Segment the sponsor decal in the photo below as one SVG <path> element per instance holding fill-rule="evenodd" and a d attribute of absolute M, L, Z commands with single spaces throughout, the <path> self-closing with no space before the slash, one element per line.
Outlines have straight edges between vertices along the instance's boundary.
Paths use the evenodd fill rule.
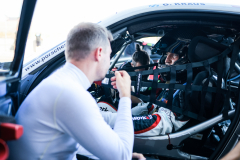
<path fill-rule="evenodd" d="M 164 112 L 167 116 L 170 121 L 173 117 L 174 119 L 174 116 L 170 110 L 162 107 L 158 110 L 160 110 L 160 112 Z"/>
<path fill-rule="evenodd" d="M 141 78 L 141 74 L 139 73 L 137 77 L 137 85 L 136 89 L 137 87 L 136 91 L 136 95 L 140 94 L 139 93 L 140 87 Z"/>
<path fill-rule="evenodd" d="M 65 52 L 65 42 L 57 46 L 49 51 L 48 51 L 42 56 L 30 64 L 24 67 L 23 70 L 23 77 L 29 73 L 33 71 L 51 59 L 57 55 L 63 52 L 64 50 Z"/>
<path fill-rule="evenodd" d="M 159 4 L 155 4 L 153 5 L 149 5 L 150 8 L 159 7 Z"/>
<path fill-rule="evenodd" d="M 103 84 L 108 84 L 109 82 L 109 78 L 104 78 L 102 81 Z"/>
<path fill-rule="evenodd" d="M 159 4 L 157 4 L 149 5 L 149 8 L 151 8 L 163 6 L 198 6 L 207 5 L 204 3 L 165 3 L 161 5 Z"/>
<path fill-rule="evenodd" d="M 203 136 L 203 134 L 197 134 L 190 136 L 190 138 L 197 139 L 198 140 L 202 140 Z"/>
<path fill-rule="evenodd" d="M 108 111 L 107 107 L 100 107 L 100 110 L 103 111 Z"/>
<path fill-rule="evenodd" d="M 152 115 L 147 115 L 149 116 L 145 116 L 133 117 L 132 120 L 141 120 L 152 119 Z"/>
<path fill-rule="evenodd" d="M 159 122 L 161 121 L 161 117 L 157 114 L 152 114 L 156 116 L 156 119 L 150 123 L 143 122 L 145 123 L 145 125 L 141 125 L 141 127 L 137 129 L 138 128 L 134 127 L 134 134 L 139 134 L 147 132 L 151 130 L 157 126 L 158 126 Z M 138 122 L 139 121 L 134 121 L 134 124 L 137 124 Z M 140 123 L 142 123 L 141 121 Z"/>

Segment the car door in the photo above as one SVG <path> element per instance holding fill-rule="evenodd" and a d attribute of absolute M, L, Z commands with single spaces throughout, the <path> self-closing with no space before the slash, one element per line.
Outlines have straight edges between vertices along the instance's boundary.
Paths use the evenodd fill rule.
<path fill-rule="evenodd" d="M 19 84 L 21 79 L 22 69 L 22 64 L 24 55 L 24 51 L 29 29 L 30 24 L 36 2 L 36 0 L 25 0 L 22 2 L 11 1 L 0 2 L 3 3 L 1 6 L 2 7 L 0 15 L 0 65 L 0 148 L 1 146 L 0 155 L 0 159 L 7 159 L 9 151 L 5 141 L 12 140 L 16 140 L 22 136 L 23 132 L 23 127 L 19 125 L 15 124 L 14 116 L 18 107 L 19 103 Z M 16 15 L 18 11 L 19 15 Z M 17 11 L 17 6 L 19 7 Z M 5 8 L 3 7 L 5 4 Z M 8 11 L 12 11 L 11 13 Z M 15 4 L 12 3 L 15 2 Z"/>

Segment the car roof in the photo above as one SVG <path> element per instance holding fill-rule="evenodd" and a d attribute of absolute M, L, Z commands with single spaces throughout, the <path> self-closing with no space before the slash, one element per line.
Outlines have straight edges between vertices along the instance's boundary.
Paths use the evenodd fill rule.
<path fill-rule="evenodd" d="M 150 12 L 162 11 L 165 12 L 172 12 L 185 11 L 204 12 L 223 13 L 231 14 L 240 15 L 240 6 L 236 5 L 232 5 L 207 3 L 162 3 L 160 4 L 154 4 L 133 8 L 119 12 L 116 12 L 116 14 L 103 20 L 98 22 L 98 24 L 99 24 L 106 27 L 110 26 L 110 25 L 127 18 L 134 16 L 139 15 Z"/>

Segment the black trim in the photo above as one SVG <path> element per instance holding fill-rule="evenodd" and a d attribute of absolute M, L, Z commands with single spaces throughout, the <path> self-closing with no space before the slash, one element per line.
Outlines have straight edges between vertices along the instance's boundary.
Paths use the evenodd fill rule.
<path fill-rule="evenodd" d="M 240 93 L 239 95 L 240 91 L 240 82 L 238 88 L 239 91 L 236 93 L 238 93 L 237 98 L 238 96 L 237 101 L 236 109 L 235 114 L 235 115 L 225 135 L 218 145 L 218 146 L 213 153 L 209 158 L 209 160 L 217 160 L 221 158 L 223 158 L 219 156 L 221 155 L 223 151 L 227 153 L 231 150 L 233 146 L 230 146 L 230 148 L 225 149 L 226 146 L 229 141 L 232 137 L 238 127 L 238 125 L 240 121 L 240 115 L 239 117 L 240 109 Z"/>
<path fill-rule="evenodd" d="M 203 25 L 216 26 L 214 25 L 223 26 L 229 26 L 230 23 L 232 28 L 237 27 L 239 28 L 239 23 L 235 19 L 239 20 L 239 15 L 232 13 L 227 13 L 205 10 L 207 11 L 199 11 L 179 10 L 157 10 L 159 11 L 154 11 L 143 13 L 129 17 L 123 20 L 117 22 L 107 27 L 113 32 L 114 32 L 127 26 L 131 31 L 131 27 L 135 27 L 136 29 L 138 25 L 140 29 L 133 32 L 128 32 L 131 34 L 135 33 L 139 31 L 155 27 L 160 25 L 171 24 L 178 24 L 183 25 L 181 24 Z M 153 23 L 146 26 L 146 22 L 150 22 Z M 160 21 L 157 24 L 156 21 Z M 145 25 L 146 27 L 143 26 Z"/>
<path fill-rule="evenodd" d="M 11 65 L 10 71 L 12 72 L 12 76 L 13 75 L 18 72 L 19 73 L 18 76 L 20 79 L 22 71 L 22 66 L 24 55 L 25 48 L 29 31 L 29 29 L 31 24 L 32 18 L 34 11 L 36 3 L 36 0 L 24 0 L 23 3 L 20 20 L 19 23 L 17 35 L 16 40 L 16 44 L 15 53 L 13 61 Z"/>

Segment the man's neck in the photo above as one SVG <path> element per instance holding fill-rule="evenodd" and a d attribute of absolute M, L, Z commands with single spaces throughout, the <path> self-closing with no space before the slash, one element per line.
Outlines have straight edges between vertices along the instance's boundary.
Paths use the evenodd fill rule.
<path fill-rule="evenodd" d="M 68 62 L 74 65 L 78 68 L 85 74 L 88 79 L 90 83 L 91 84 L 92 84 L 95 78 L 93 73 L 95 73 L 94 66 L 93 68 L 92 63 L 88 62 L 87 60 L 81 61 L 69 60 Z"/>

